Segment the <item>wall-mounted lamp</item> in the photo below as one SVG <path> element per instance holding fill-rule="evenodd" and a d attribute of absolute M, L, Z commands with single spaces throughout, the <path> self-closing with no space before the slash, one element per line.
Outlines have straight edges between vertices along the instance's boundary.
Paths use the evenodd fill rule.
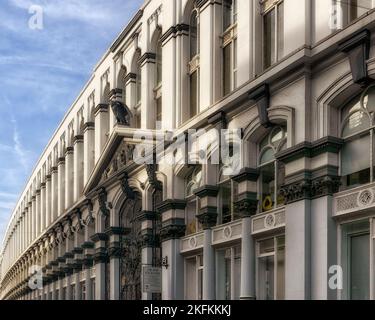
<path fill-rule="evenodd" d="M 167 270 L 169 266 L 168 261 L 168 256 L 166 256 L 162 258 L 162 266 L 166 268 Z"/>

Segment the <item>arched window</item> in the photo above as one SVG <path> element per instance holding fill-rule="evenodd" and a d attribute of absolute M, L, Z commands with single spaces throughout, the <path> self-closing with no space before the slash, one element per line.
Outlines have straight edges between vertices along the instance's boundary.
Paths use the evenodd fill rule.
<path fill-rule="evenodd" d="M 341 151 L 341 168 L 342 184 L 343 188 L 356 186 L 373 181 L 374 173 L 373 153 L 374 149 L 374 137 L 373 139 L 374 131 L 375 93 L 375 86 L 373 85 L 364 91 L 362 95 L 352 100 L 342 111 L 341 115 L 342 127 L 341 126 L 342 137 L 345 141 L 344 145 Z"/>
<path fill-rule="evenodd" d="M 197 165 L 194 169 L 188 176 L 186 180 L 186 197 L 187 201 L 186 214 L 185 213 L 186 219 L 186 235 L 193 234 L 200 231 L 201 227 L 196 216 L 199 211 L 199 199 L 194 193 L 198 188 L 202 186 L 202 165 Z"/>
<path fill-rule="evenodd" d="M 283 196 L 279 192 L 284 183 L 285 173 L 285 169 L 284 165 L 276 160 L 275 155 L 276 153 L 285 149 L 286 148 L 287 134 L 285 127 L 279 126 L 272 129 L 270 133 L 263 139 L 259 145 L 259 156 L 258 165 L 260 169 L 259 187 L 260 201 L 261 199 L 260 208 L 262 212 L 265 212 L 274 209 L 285 204 Z"/>
<path fill-rule="evenodd" d="M 236 88 L 237 84 L 236 77 L 237 79 L 237 0 L 223 0 L 223 33 L 221 37 L 222 38 L 223 58 L 223 94 L 226 95 Z"/>
<path fill-rule="evenodd" d="M 162 43 L 160 40 L 160 36 L 156 42 L 156 74 L 154 91 L 155 99 L 155 119 L 158 124 L 162 121 Z M 155 129 L 159 129 L 158 127 Z"/>
<path fill-rule="evenodd" d="M 190 19 L 189 48 L 190 48 L 189 71 L 189 91 L 190 103 L 189 118 L 193 117 L 198 114 L 199 104 L 199 21 L 198 12 L 195 8 L 192 12 Z"/>

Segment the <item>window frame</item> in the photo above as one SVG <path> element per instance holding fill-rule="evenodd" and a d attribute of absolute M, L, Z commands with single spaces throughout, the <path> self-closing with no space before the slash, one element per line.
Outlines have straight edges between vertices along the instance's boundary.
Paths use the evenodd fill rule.
<path fill-rule="evenodd" d="M 286 204 L 278 205 L 278 189 L 279 179 L 278 175 L 279 171 L 279 165 L 283 164 L 275 158 L 269 161 L 262 163 L 261 159 L 267 150 L 271 149 L 275 154 L 280 151 L 287 146 L 288 138 L 288 132 L 286 127 L 281 125 L 277 125 L 270 130 L 260 141 L 257 146 L 258 146 L 258 153 L 257 166 L 260 172 L 259 178 L 257 182 L 257 186 L 259 197 L 259 201 L 258 212 L 263 213 L 278 209 Z M 262 169 L 270 165 L 270 164 L 274 164 L 274 195 L 272 208 L 265 210 L 263 207 L 263 203 L 265 199 L 263 199 L 263 182 Z M 272 135 L 280 129 L 283 135 L 276 148 L 272 145 Z M 263 146 L 260 146 L 264 140 L 268 139 L 268 143 Z"/>
<path fill-rule="evenodd" d="M 284 285 L 284 298 L 281 300 L 285 300 L 285 292 L 286 288 L 285 281 L 286 274 L 285 270 L 286 254 L 286 234 L 277 234 L 277 235 L 265 237 L 256 240 L 256 280 L 257 278 L 256 285 L 256 296 L 259 300 L 260 290 L 260 259 L 270 257 L 274 257 L 274 265 L 273 286 L 274 290 L 273 295 L 273 300 L 277 300 L 278 290 L 278 274 L 277 270 L 278 266 L 278 252 L 279 254 L 278 245 L 278 240 L 284 238 Z M 273 252 L 261 253 L 260 248 L 261 243 L 267 241 L 273 239 Z"/>
<path fill-rule="evenodd" d="M 238 41 L 237 43 L 238 35 L 237 27 L 238 11 L 238 0 L 233 0 L 232 4 L 231 15 L 231 24 L 225 29 L 225 16 L 224 5 L 223 3 L 222 26 L 223 31 L 220 36 L 221 44 L 222 62 L 223 60 L 222 69 L 222 95 L 225 96 L 229 94 L 236 89 L 237 85 L 238 63 L 238 56 L 237 58 L 238 50 Z M 225 71 L 226 70 L 226 66 L 225 51 L 229 45 L 230 47 L 229 68 L 229 79 L 227 78 L 228 76 Z M 226 91 L 227 81 L 229 80 L 229 91 Z"/>
<path fill-rule="evenodd" d="M 187 120 L 189 120 L 199 114 L 200 89 L 200 23 L 199 18 L 200 20 L 199 12 L 198 8 L 194 7 L 192 11 L 191 10 L 189 25 L 190 23 L 189 34 L 189 45 L 188 68 L 188 81 L 189 103 L 189 114 Z M 196 29 L 197 33 L 196 34 L 196 53 L 193 57 L 192 54 L 191 47 L 192 43 L 192 39 L 191 24 L 193 14 L 196 14 L 196 24 L 197 22 Z M 192 92 L 191 83 L 195 74 L 197 82 L 196 85 L 196 90 L 195 94 L 196 94 L 195 110 L 193 110 L 192 99 Z"/>
<path fill-rule="evenodd" d="M 374 182 L 375 178 L 375 108 L 373 111 L 369 111 L 364 105 L 365 98 L 370 90 L 375 90 L 375 84 L 371 84 L 365 88 L 362 93 L 358 94 L 350 99 L 348 99 L 339 113 L 340 121 L 339 129 L 341 139 L 343 139 L 344 145 L 347 143 L 362 139 L 366 136 L 369 136 L 370 158 L 368 159 L 370 175 L 369 182 L 363 183 L 365 184 Z M 362 112 L 369 122 L 369 124 L 367 128 L 359 130 L 351 134 L 344 135 L 344 131 L 347 126 L 350 117 L 359 112 Z M 342 182 L 344 182 L 344 179 L 359 172 L 353 172 L 349 175 L 343 176 L 343 147 L 339 154 L 339 172 Z M 339 190 L 348 190 L 364 184 L 358 184 L 348 185 L 347 183 L 343 183 Z M 348 107 L 352 106 L 353 109 L 359 103 L 359 109 L 350 111 L 344 116 L 344 115 Z M 357 103 L 353 103 L 357 100 Z"/>
<path fill-rule="evenodd" d="M 261 12 L 262 20 L 261 18 L 262 42 L 262 64 L 263 70 L 266 70 L 281 60 L 284 54 L 284 36 L 282 41 L 283 41 L 282 52 L 280 52 L 279 43 L 279 6 L 284 5 L 284 0 L 263 0 L 260 2 L 261 8 Z M 266 65 L 265 56 L 265 30 L 264 28 L 266 15 L 270 13 L 273 10 L 275 10 L 275 24 L 272 28 L 275 35 L 275 50 L 273 58 L 272 53 L 271 47 L 270 52 L 271 59 L 270 65 Z M 273 3 L 265 8 L 263 6 L 270 1 Z M 283 12 L 283 24 L 285 20 Z M 282 29 L 285 30 L 285 27 Z M 284 10 L 285 13 L 285 7 Z M 283 37 L 284 33 L 283 31 Z"/>
<path fill-rule="evenodd" d="M 193 279 L 187 279 L 187 260 L 195 260 L 195 299 L 192 299 L 198 301 L 203 300 L 203 267 L 204 269 L 203 253 L 199 254 L 193 255 L 192 256 L 188 256 L 184 258 L 184 299 L 188 299 L 187 287 L 187 283 Z M 199 284 L 200 280 L 199 274 L 201 273 L 202 277 L 201 278 L 201 284 L 200 282 Z M 200 287 L 202 290 L 201 294 L 199 291 Z"/>
<path fill-rule="evenodd" d="M 185 181 L 185 198 L 188 203 L 196 202 L 195 203 L 195 233 L 188 233 L 188 229 L 186 229 L 186 236 L 199 233 L 199 232 L 203 231 L 202 227 L 199 222 L 199 220 L 196 216 L 199 214 L 200 206 L 200 198 L 194 194 L 194 190 L 196 190 L 203 185 L 203 176 L 202 178 L 203 171 L 203 167 L 200 165 L 196 165 L 192 171 L 186 176 Z M 188 220 L 189 214 L 188 209 L 189 211 L 189 206 L 187 205 L 185 209 L 185 223 L 188 227 Z M 191 194 L 188 194 L 188 189 L 190 185 L 194 186 L 194 184 L 197 184 L 198 182 L 198 184 Z M 194 178 L 200 170 L 201 177 L 200 181 L 195 181 Z"/>

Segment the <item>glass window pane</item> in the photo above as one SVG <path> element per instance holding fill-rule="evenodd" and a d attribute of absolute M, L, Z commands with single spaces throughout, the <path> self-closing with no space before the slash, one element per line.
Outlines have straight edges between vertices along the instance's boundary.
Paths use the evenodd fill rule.
<path fill-rule="evenodd" d="M 285 298 L 285 237 L 279 237 L 275 240 L 277 240 L 277 278 L 276 299 L 279 300 L 284 300 Z"/>
<path fill-rule="evenodd" d="M 285 205 L 285 199 L 283 195 L 281 193 L 281 188 L 285 183 L 285 165 L 281 162 L 277 162 L 277 193 L 278 191 L 277 198 L 277 207 Z"/>
<path fill-rule="evenodd" d="M 223 52 L 223 64 L 224 62 L 223 71 L 223 77 L 224 95 L 225 95 L 231 92 L 231 84 L 232 72 L 231 61 L 232 43 L 231 43 L 224 47 Z"/>
<path fill-rule="evenodd" d="M 198 32 L 197 15 L 196 11 L 194 11 L 191 16 L 190 25 L 190 60 L 192 60 L 198 53 Z"/>
<path fill-rule="evenodd" d="M 370 112 L 375 112 L 375 86 L 371 86 L 366 93 L 366 95 L 363 102 L 364 103 L 363 107 L 367 109 Z"/>
<path fill-rule="evenodd" d="M 343 134 L 342 132 L 343 137 L 346 137 L 362 131 L 370 127 L 370 122 L 368 116 L 363 112 L 361 110 L 350 115 L 343 129 Z"/>
<path fill-rule="evenodd" d="M 224 31 L 229 28 L 232 24 L 232 16 L 233 12 L 232 7 L 233 1 L 231 0 L 224 0 L 223 3 L 223 31 Z"/>
<path fill-rule="evenodd" d="M 273 149 L 269 148 L 263 152 L 263 153 L 260 160 L 260 164 L 264 164 L 275 160 L 275 154 Z"/>
<path fill-rule="evenodd" d="M 224 224 L 232 221 L 232 217 L 231 206 L 232 203 L 231 198 L 231 183 L 230 181 L 221 185 L 220 186 L 220 192 L 221 198 L 220 196 L 221 203 L 221 207 L 222 223 Z"/>
<path fill-rule="evenodd" d="M 261 168 L 260 172 L 261 174 L 261 188 L 262 186 L 261 192 L 262 190 L 261 198 L 262 202 L 261 203 L 263 212 L 271 210 L 274 208 L 275 182 L 275 163 L 271 163 L 271 164 L 265 166 Z"/>
<path fill-rule="evenodd" d="M 157 69 L 156 72 L 156 85 L 158 85 L 162 83 L 162 46 L 160 41 L 158 41 L 156 56 Z"/>
<path fill-rule="evenodd" d="M 259 259 L 259 268 L 258 281 L 259 281 L 258 285 L 259 291 L 258 296 L 259 300 L 274 300 L 274 256 L 269 256 L 260 258 Z"/>
<path fill-rule="evenodd" d="M 369 300 L 370 268 L 370 223 L 368 219 L 347 224 L 342 225 L 342 241 L 341 239 L 342 247 L 341 249 L 342 253 L 342 259 L 341 263 L 343 268 L 344 278 L 343 299 L 364 300 Z"/>
<path fill-rule="evenodd" d="M 278 47 L 277 49 L 278 59 L 281 59 L 284 55 L 284 4 L 283 2 L 279 4 L 277 8 L 278 12 L 278 19 L 277 24 L 278 22 Z"/>
<path fill-rule="evenodd" d="M 162 120 L 162 97 L 161 97 L 156 100 L 156 120 L 157 122 L 161 122 Z M 156 128 L 159 129 L 161 128 Z"/>
<path fill-rule="evenodd" d="M 349 8 L 349 18 L 350 22 L 358 18 L 364 14 L 368 11 L 373 8 L 373 1 L 371 0 L 349 0 L 350 3 Z"/>
<path fill-rule="evenodd" d="M 275 249 L 274 239 L 272 238 L 259 242 L 259 254 L 263 255 L 264 254 L 270 254 L 274 253 Z"/>
<path fill-rule="evenodd" d="M 198 98 L 198 75 L 196 70 L 194 73 L 190 75 L 190 117 L 195 117 L 193 116 L 197 115 L 198 106 L 197 102 Z"/>
<path fill-rule="evenodd" d="M 369 243 L 370 241 L 369 234 L 364 234 L 362 235 L 355 235 L 350 237 L 350 270 L 351 268 L 350 277 L 350 282 L 351 300 L 369 300 L 369 285 L 370 281 L 369 272 Z"/>
<path fill-rule="evenodd" d="M 197 221 L 196 216 L 197 203 L 196 200 L 192 200 L 194 201 L 189 201 L 186 208 L 186 235 L 188 235 L 193 234 L 197 232 L 197 228 L 196 221 Z"/>
<path fill-rule="evenodd" d="M 195 258 L 186 259 L 186 265 L 185 263 L 186 268 L 185 275 L 185 286 L 186 284 L 185 291 L 185 295 L 186 299 L 191 300 L 196 300 L 197 298 L 197 289 L 196 285 L 197 273 L 196 258 L 194 257 Z"/>
<path fill-rule="evenodd" d="M 370 151 L 371 147 L 370 142 L 370 136 L 366 135 L 365 137 L 351 141 L 346 142 L 343 147 L 341 151 L 341 172 L 342 176 L 346 176 L 351 174 L 360 172 L 370 167 Z"/>
<path fill-rule="evenodd" d="M 263 27 L 264 35 L 263 33 L 264 40 L 263 47 L 264 63 L 264 67 L 265 69 L 272 65 L 275 61 L 275 8 L 264 15 L 263 20 Z"/>

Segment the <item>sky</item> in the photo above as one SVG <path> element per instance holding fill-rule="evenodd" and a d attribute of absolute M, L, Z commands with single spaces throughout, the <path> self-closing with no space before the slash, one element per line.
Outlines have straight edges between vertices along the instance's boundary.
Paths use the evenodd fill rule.
<path fill-rule="evenodd" d="M 0 5 L 0 208 L 0 247 L 2 242 L 11 214 L 38 159 L 61 120 L 92 74 L 93 68 L 118 35 L 142 4 L 144 0 L 1 0 Z"/>

